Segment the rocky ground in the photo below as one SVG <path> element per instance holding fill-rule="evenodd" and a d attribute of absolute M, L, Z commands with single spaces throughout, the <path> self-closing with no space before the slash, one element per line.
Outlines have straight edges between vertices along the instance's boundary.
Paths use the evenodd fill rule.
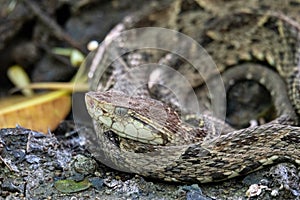
<path fill-rule="evenodd" d="M 299 196 L 299 183 L 298 172 L 295 166 L 288 164 L 282 164 L 252 174 L 247 176 L 219 183 L 204 184 L 190 183 L 183 184 L 177 183 L 168 183 L 157 180 L 152 180 L 132 174 L 123 173 L 112 169 L 98 162 L 92 154 L 86 150 L 91 148 L 93 138 L 92 130 L 82 126 L 80 134 L 74 130 L 69 122 L 66 122 L 59 127 L 56 132 L 47 135 L 20 127 L 0 130 L 0 139 L 1 151 L 0 158 L 1 162 L 0 179 L 0 198 L 7 199 L 150 199 L 189 199 L 187 200 L 200 199 L 206 200 L 213 199 L 247 199 L 252 195 L 252 199 L 293 199 Z M 99 146 L 92 146 L 96 148 Z"/>

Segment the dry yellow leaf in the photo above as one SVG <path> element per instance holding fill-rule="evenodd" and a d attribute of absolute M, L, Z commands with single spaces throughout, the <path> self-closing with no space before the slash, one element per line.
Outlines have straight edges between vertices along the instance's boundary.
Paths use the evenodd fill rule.
<path fill-rule="evenodd" d="M 0 101 L 0 128 L 8 128 L 15 127 L 17 124 L 22 126 L 28 128 L 46 133 L 50 130 L 54 130 L 58 125 L 66 116 L 70 112 L 71 106 L 71 99 L 70 92 L 61 90 L 59 91 L 50 92 L 43 94 L 35 95 L 32 97 L 13 97 L 2 99 Z"/>

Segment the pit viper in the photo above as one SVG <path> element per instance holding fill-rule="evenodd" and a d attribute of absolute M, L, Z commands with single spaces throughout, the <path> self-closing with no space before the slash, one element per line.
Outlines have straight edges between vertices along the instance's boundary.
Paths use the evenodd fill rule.
<path fill-rule="evenodd" d="M 271 95 L 277 117 L 270 122 L 261 125 L 235 130 L 221 120 L 205 114 L 197 115 L 183 111 L 181 118 L 177 107 L 161 101 L 150 97 L 148 90 L 142 87 L 136 95 L 132 95 L 132 76 L 138 76 L 138 73 L 126 75 L 126 71 L 146 63 L 163 63 L 171 66 L 179 71 L 185 69 L 186 65 L 175 55 L 161 51 L 141 50 L 127 52 L 123 41 L 131 38 L 114 39 L 120 52 L 125 52 L 121 59 L 109 60 L 106 56 L 108 45 L 104 42 L 93 56 L 89 75 L 92 91 L 87 93 L 85 98 L 87 109 L 92 118 L 99 145 L 98 150 L 102 155 L 101 161 L 113 168 L 167 181 L 198 182 L 204 183 L 224 180 L 249 173 L 274 163 L 287 161 L 300 164 L 300 151 L 299 147 L 300 137 L 299 117 L 300 111 L 299 39 L 300 25 L 295 13 L 299 4 L 293 4 L 286 0 L 281 11 L 275 6 L 261 6 L 265 1 L 250 4 L 248 9 L 240 5 L 241 1 L 225 2 L 219 1 L 220 5 L 199 0 L 197 1 L 173 1 L 169 4 L 148 9 L 128 17 L 108 34 L 107 38 L 113 38 L 123 31 L 148 26 L 159 26 L 177 30 L 193 38 L 202 45 L 216 64 L 218 70 L 222 75 L 225 91 L 237 82 L 244 80 L 254 80 L 267 89 Z M 214 72 L 205 80 L 195 78 L 193 85 L 203 84 L 203 81 L 214 82 Z M 187 47 L 183 45 L 179 47 L 188 52 L 194 51 L 192 46 Z M 142 79 L 149 80 L 153 72 L 143 74 Z M 166 96 L 162 91 L 161 97 Z M 287 9 L 290 15 L 286 14 Z"/>

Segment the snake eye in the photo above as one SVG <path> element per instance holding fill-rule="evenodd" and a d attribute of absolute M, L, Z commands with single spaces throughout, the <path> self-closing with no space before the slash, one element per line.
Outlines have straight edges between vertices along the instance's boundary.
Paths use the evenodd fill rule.
<path fill-rule="evenodd" d="M 121 116 L 125 116 L 127 114 L 128 110 L 128 108 L 120 107 L 116 107 L 114 112 L 115 112 L 116 115 Z"/>

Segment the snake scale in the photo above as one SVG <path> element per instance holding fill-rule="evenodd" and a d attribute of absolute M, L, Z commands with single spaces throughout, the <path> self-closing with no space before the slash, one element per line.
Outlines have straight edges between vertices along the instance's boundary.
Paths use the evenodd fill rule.
<path fill-rule="evenodd" d="M 299 64 L 300 26 L 295 16 L 299 15 L 300 2 L 292 1 L 256 1 L 250 2 L 247 10 L 242 1 L 214 1 L 210 3 L 204 0 L 192 1 L 181 1 L 177 0 L 162 6 L 148 9 L 127 18 L 110 33 L 110 37 L 121 31 L 146 26 L 157 26 L 171 28 L 182 32 L 197 40 L 207 51 L 211 55 L 223 77 L 226 90 L 240 80 L 253 80 L 260 83 L 270 92 L 276 111 L 277 118 L 268 123 L 238 130 L 233 130 L 220 120 L 205 114 L 185 121 L 179 117 L 177 110 L 167 104 L 143 94 L 135 96 L 130 95 L 130 77 L 120 78 L 125 71 L 142 63 L 168 61 L 167 64 L 181 63 L 177 59 L 163 52 L 143 51 L 131 52 L 125 55 L 123 60 L 118 60 L 110 63 L 110 70 L 104 73 L 105 57 L 105 43 L 100 47 L 93 57 L 93 62 L 90 73 L 91 87 L 97 92 L 90 92 L 86 94 L 86 104 L 93 121 L 99 144 L 98 150 L 102 156 L 101 161 L 109 166 L 117 169 L 167 181 L 198 182 L 204 183 L 224 180 L 249 173 L 274 163 L 288 161 L 300 165 L 300 127 L 298 126 L 300 110 L 300 80 Z M 203 80 L 196 79 L 197 84 L 202 84 Z M 105 77 L 99 82 L 99 76 Z M 120 84 L 116 83 L 119 78 Z"/>

